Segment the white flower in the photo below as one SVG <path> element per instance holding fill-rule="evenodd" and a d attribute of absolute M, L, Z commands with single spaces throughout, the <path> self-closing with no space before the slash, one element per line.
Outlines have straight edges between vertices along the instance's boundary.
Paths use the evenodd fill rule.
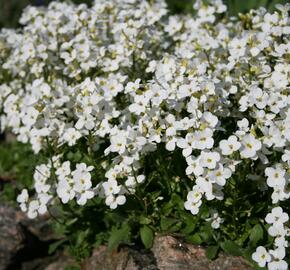
<path fill-rule="evenodd" d="M 250 134 L 248 134 L 244 136 L 242 140 L 242 145 L 240 151 L 241 157 L 244 158 L 254 158 L 256 155 L 257 151 L 258 151 L 261 149 L 262 145 L 260 141 L 256 139 L 254 135 Z"/>
<path fill-rule="evenodd" d="M 261 246 L 260 245 L 252 255 L 252 259 L 256 262 L 257 262 L 260 267 L 264 267 L 265 265 L 271 261 L 271 257 L 270 255 L 264 247 Z"/>
<path fill-rule="evenodd" d="M 276 207 L 272 209 L 271 213 L 267 214 L 265 220 L 268 224 L 281 223 L 286 223 L 289 219 L 289 217 L 287 213 L 283 212 L 283 209 L 280 207 Z"/>
<path fill-rule="evenodd" d="M 34 200 L 30 201 L 28 208 L 28 210 L 27 214 L 30 219 L 32 219 L 36 218 L 38 214 L 38 210 L 40 205 L 39 206 L 39 201 L 37 200 Z"/>
<path fill-rule="evenodd" d="M 68 128 L 63 135 L 63 140 L 68 143 L 69 146 L 73 146 L 80 137 L 81 139 L 81 133 L 74 128 Z"/>
<path fill-rule="evenodd" d="M 186 173 L 187 175 L 191 175 L 192 173 L 196 176 L 199 176 L 203 174 L 204 170 L 204 169 L 200 164 L 199 159 L 192 156 L 190 156 L 186 158 L 186 163 L 187 161 L 188 167 L 186 169 Z"/>
<path fill-rule="evenodd" d="M 215 115 L 210 112 L 206 111 L 207 112 L 204 112 L 200 120 L 200 121 L 207 123 L 207 124 L 210 128 L 214 128 L 216 127 L 218 123 L 218 119 Z"/>
<path fill-rule="evenodd" d="M 187 200 L 189 201 L 196 202 L 200 201 L 202 197 L 202 193 L 200 189 L 199 190 L 198 186 L 194 186 L 192 190 L 192 191 L 189 192 L 187 196 Z"/>
<path fill-rule="evenodd" d="M 197 131 L 193 133 L 188 133 L 185 137 L 185 139 L 181 138 L 177 140 L 177 146 L 183 149 L 182 153 L 184 157 L 185 157 L 189 156 L 192 152 L 193 149 L 200 149 L 198 150 L 210 149 L 213 147 L 214 141 L 212 137 L 213 136 L 213 132 L 211 129 L 207 128 L 205 130 L 201 131 Z"/>
<path fill-rule="evenodd" d="M 198 131 L 194 133 L 195 139 L 194 148 L 202 150 L 206 149 L 210 149 L 213 147 L 214 141 L 212 137 L 213 136 L 213 132 L 211 129 L 207 128 L 206 129 L 202 131 Z"/>
<path fill-rule="evenodd" d="M 290 158 L 290 150 L 285 149 L 283 156 L 282 154 L 282 159 L 284 162 L 288 162 L 289 164 Z"/>
<path fill-rule="evenodd" d="M 77 193 L 76 197 L 77 199 L 77 203 L 80 205 L 85 205 L 87 201 L 88 200 L 93 198 L 95 194 L 94 195 L 94 191 L 90 190 L 81 190 L 81 191 Z"/>
<path fill-rule="evenodd" d="M 200 207 L 202 203 L 201 200 L 197 201 L 191 199 L 191 196 L 190 199 L 185 202 L 184 205 L 185 209 L 191 211 L 192 214 L 195 215 L 199 212 L 199 207 Z"/>
<path fill-rule="evenodd" d="M 286 261 L 282 260 L 276 260 L 278 261 L 273 261 L 269 263 L 268 264 L 268 270 L 288 270 L 288 265 Z"/>
<path fill-rule="evenodd" d="M 63 203 L 66 203 L 73 198 L 76 197 L 77 203 L 80 205 L 85 205 L 88 200 L 93 198 L 95 194 L 92 188 L 91 176 L 90 171 L 92 171 L 94 167 L 92 166 L 88 166 L 84 163 L 76 164 L 76 169 L 72 173 L 72 180 L 66 178 L 62 181 L 59 182 L 58 189 L 58 193 Z"/>
<path fill-rule="evenodd" d="M 74 198 L 76 193 L 73 187 L 73 179 L 69 179 L 63 178 L 65 179 L 62 179 L 58 182 L 56 191 L 59 198 L 61 199 L 62 203 L 66 204 L 67 203 Z"/>
<path fill-rule="evenodd" d="M 169 19 L 169 21 L 168 26 L 167 24 L 164 30 L 170 35 L 174 35 L 177 32 L 182 28 L 182 23 L 179 19 L 179 18 L 175 16 L 171 16 Z"/>
<path fill-rule="evenodd" d="M 70 166 L 70 161 L 64 161 L 66 162 L 62 163 L 61 167 L 58 168 L 55 172 L 59 179 L 62 179 L 69 175 L 70 175 L 71 171 Z"/>
<path fill-rule="evenodd" d="M 140 85 L 141 79 L 136 79 L 135 82 L 128 82 L 125 88 L 125 93 L 129 93 L 133 92 L 134 93 L 138 90 Z"/>
<path fill-rule="evenodd" d="M 177 144 L 178 147 L 183 149 L 182 153 L 184 157 L 188 157 L 191 154 L 194 147 L 195 139 L 195 137 L 193 133 L 187 133 L 185 139 L 181 138 L 178 139 L 176 144 Z"/>
<path fill-rule="evenodd" d="M 19 195 L 17 197 L 17 201 L 20 205 L 21 210 L 24 212 L 28 211 L 27 210 L 27 205 L 29 197 L 28 192 L 28 190 L 27 189 L 23 189 Z"/>
<path fill-rule="evenodd" d="M 213 188 L 213 184 L 207 179 L 203 177 L 198 177 L 196 180 L 196 184 L 201 191 L 203 191 L 208 198 L 212 197 Z"/>
<path fill-rule="evenodd" d="M 216 170 L 212 171 L 209 172 L 208 176 L 211 182 L 216 183 L 221 186 L 224 186 L 226 182 L 226 179 L 230 178 L 232 174 L 231 170 L 228 168 L 224 168 L 222 164 L 219 164 L 219 166 Z"/>
<path fill-rule="evenodd" d="M 268 269 L 271 270 L 286 270 L 288 269 L 288 265 L 287 265 L 286 261 L 282 260 L 284 259 L 286 254 L 285 253 L 285 249 L 284 247 L 280 247 L 274 250 L 270 250 L 269 252 L 274 258 L 268 265 Z"/>
<path fill-rule="evenodd" d="M 217 229 L 219 228 L 221 223 L 223 223 L 224 220 L 220 217 L 219 216 L 219 215 L 216 210 L 212 210 L 211 213 L 211 217 L 206 219 L 206 221 L 207 221 L 211 222 L 211 226 L 213 229 Z"/>
<path fill-rule="evenodd" d="M 111 143 L 110 150 L 113 152 L 119 152 L 117 153 L 122 154 L 124 153 L 126 149 L 127 139 L 127 133 L 125 132 L 120 132 L 120 133 L 113 136 L 111 136 Z"/>
<path fill-rule="evenodd" d="M 115 197 L 114 195 L 111 195 L 107 196 L 107 197 L 105 201 L 107 206 L 108 205 L 111 209 L 116 209 L 118 205 L 122 205 L 125 204 L 126 201 L 126 197 L 123 195 L 119 195 Z"/>
<path fill-rule="evenodd" d="M 210 169 L 214 169 L 216 166 L 218 161 L 220 161 L 220 154 L 217 152 L 206 152 L 202 151 L 200 157 L 200 164 L 202 167 L 206 167 Z"/>
<path fill-rule="evenodd" d="M 25 125 L 29 127 L 33 126 L 35 123 L 39 114 L 39 112 L 33 107 L 28 107 L 26 111 L 25 110 L 25 114 L 22 117 L 22 121 L 24 124 Z"/>
<path fill-rule="evenodd" d="M 116 180 L 111 180 L 107 181 L 102 184 L 104 189 L 105 195 L 108 196 L 114 194 L 118 194 L 120 192 L 121 188 L 121 187 Z"/>
<path fill-rule="evenodd" d="M 281 168 L 275 168 L 269 167 L 265 169 L 265 173 L 267 177 L 267 185 L 271 187 L 277 186 L 279 187 L 284 186 L 286 182 L 285 177 L 285 170 Z"/>
<path fill-rule="evenodd" d="M 277 223 L 273 223 L 273 225 L 268 228 L 268 234 L 273 237 L 276 237 L 285 236 L 287 232 L 283 224 L 281 223 L 275 222 Z"/>
<path fill-rule="evenodd" d="M 238 150 L 241 146 L 241 144 L 238 140 L 236 136 L 232 135 L 226 140 L 221 140 L 219 144 L 219 146 L 221 150 L 223 155 L 230 155 L 234 152 Z"/>

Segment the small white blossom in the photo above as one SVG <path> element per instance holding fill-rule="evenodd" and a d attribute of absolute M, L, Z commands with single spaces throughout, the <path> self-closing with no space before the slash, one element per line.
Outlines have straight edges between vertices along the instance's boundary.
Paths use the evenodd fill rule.
<path fill-rule="evenodd" d="M 242 158 L 254 158 L 259 150 L 261 149 L 262 145 L 260 141 L 255 138 L 252 134 L 248 134 L 243 137 L 242 144 L 240 151 Z"/>
<path fill-rule="evenodd" d="M 261 246 L 260 245 L 252 255 L 252 259 L 257 262 L 260 267 L 264 267 L 265 265 L 271 261 L 271 257 L 270 255 L 264 247 Z"/>

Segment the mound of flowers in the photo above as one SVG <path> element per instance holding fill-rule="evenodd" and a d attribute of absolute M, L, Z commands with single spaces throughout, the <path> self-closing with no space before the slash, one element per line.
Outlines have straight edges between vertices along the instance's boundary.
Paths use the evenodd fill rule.
<path fill-rule="evenodd" d="M 93 237 L 110 233 L 109 243 L 141 240 L 146 247 L 151 247 L 154 232 L 165 231 L 179 232 L 190 241 L 211 246 L 209 255 L 213 258 L 218 250 L 248 252 L 258 266 L 280 270 L 287 269 L 287 254 L 289 236 L 290 160 L 290 45 L 289 36 L 290 32 L 289 5 L 279 5 L 273 14 L 262 8 L 234 17 L 228 17 L 226 7 L 220 0 L 196 1 L 194 15 L 170 15 L 163 0 L 144 1 L 140 0 L 96 0 L 92 6 L 53 2 L 47 7 L 27 7 L 20 20 L 21 28 L 16 30 L 2 29 L 0 35 L 0 101 L 2 130 L 11 130 L 21 143 L 30 143 L 35 154 L 44 156 L 48 162 L 36 166 L 33 178 L 33 186 L 23 190 L 16 200 L 31 219 L 58 207 L 62 212 L 65 225 L 70 234 L 83 231 L 81 242 L 104 241 Z"/>

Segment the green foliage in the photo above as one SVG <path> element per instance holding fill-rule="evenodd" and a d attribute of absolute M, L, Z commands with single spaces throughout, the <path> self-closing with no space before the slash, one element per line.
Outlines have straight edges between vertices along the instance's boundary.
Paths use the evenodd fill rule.
<path fill-rule="evenodd" d="M 66 270 L 80 270 L 81 268 L 77 266 L 67 266 L 63 269 Z"/>
<path fill-rule="evenodd" d="M 113 229 L 110 234 L 110 237 L 108 241 L 108 249 L 111 250 L 116 249 L 120 244 L 121 243 L 125 243 L 129 241 L 130 237 L 130 226 L 126 223 L 122 225 L 121 228 L 117 229 L 113 228 Z"/>
<path fill-rule="evenodd" d="M 0 200 L 10 201 L 11 203 L 15 202 L 17 196 L 20 190 L 26 187 L 32 187 L 32 178 L 35 166 L 40 162 L 46 158 L 41 155 L 37 155 L 33 154 L 31 147 L 29 145 L 16 142 L 11 142 L 9 143 L 4 143 L 0 144 Z"/>
<path fill-rule="evenodd" d="M 206 251 L 206 254 L 207 258 L 211 259 L 209 260 L 215 259 L 218 253 L 219 247 L 220 246 L 209 246 Z"/>
<path fill-rule="evenodd" d="M 152 246 L 154 237 L 154 234 L 151 228 L 147 226 L 144 226 L 140 228 L 140 234 L 143 245 L 144 243 L 145 248 L 150 248 Z"/>
<path fill-rule="evenodd" d="M 53 254 L 66 240 L 67 239 L 63 239 L 56 241 L 52 243 L 49 247 L 48 254 Z"/>
<path fill-rule="evenodd" d="M 260 7 L 264 7 L 268 10 L 273 10 L 276 4 L 284 4 L 288 2 L 287 0 L 254 0 L 256 1 L 248 0 L 242 0 L 244 1 L 236 0 L 225 0 L 224 3 L 228 6 L 229 12 L 232 15 L 237 15 L 235 14 L 246 12 L 250 10 L 251 9 L 255 9 Z"/>
<path fill-rule="evenodd" d="M 91 249 L 107 242 L 110 250 L 116 249 L 121 244 L 136 244 L 149 249 L 152 245 L 155 231 L 161 233 L 179 233 L 190 243 L 208 246 L 207 255 L 210 259 L 215 259 L 220 250 L 233 255 L 242 255 L 251 254 L 257 243 L 264 243 L 271 240 L 267 239 L 264 226 L 258 221 L 263 219 L 267 212 L 267 205 L 263 203 L 270 194 L 260 193 L 251 181 L 246 180 L 246 172 L 250 169 L 240 170 L 245 173 L 232 178 L 230 184 L 225 187 L 226 207 L 222 203 L 216 202 L 216 209 L 224 215 L 225 221 L 219 230 L 214 230 L 206 220 L 210 215 L 206 200 L 202 206 L 198 215 L 194 217 L 184 209 L 184 200 L 191 184 L 186 178 L 184 171 L 185 164 L 181 152 L 168 153 L 163 146 L 153 153 L 153 157 L 144 161 L 145 166 L 144 170 L 148 181 L 137 188 L 136 194 L 129 196 L 126 204 L 118 207 L 118 212 L 108 209 L 98 197 L 88 202 L 86 207 L 76 207 L 76 203 L 72 201 L 67 204 L 49 210 L 53 213 L 55 233 L 60 236 L 60 240 L 50 246 L 49 252 L 53 253 L 58 249 L 64 247 L 80 262 L 91 253 Z M 35 156 L 27 145 L 16 143 L 0 145 L 0 167 L 2 176 L 12 176 L 15 182 L 16 188 L 8 184 L 1 194 L 1 199 L 15 200 L 17 194 L 22 187 L 31 184 L 33 169 L 41 158 L 42 154 Z M 86 160 L 89 165 L 92 160 L 98 160 L 96 156 L 88 157 L 88 153 L 70 150 L 67 154 L 71 160 L 78 162 Z M 136 198 L 139 203 L 133 203 Z"/>
<path fill-rule="evenodd" d="M 251 242 L 254 245 L 252 246 L 256 246 L 257 242 L 262 239 L 263 239 L 263 237 L 264 233 L 263 228 L 260 224 L 256 224 L 250 231 L 250 233 L 249 238 Z"/>
<path fill-rule="evenodd" d="M 223 242 L 220 245 L 223 250 L 227 253 L 235 256 L 241 256 L 243 254 L 242 250 L 239 245 L 238 246 L 235 242 L 228 240 Z"/>
<path fill-rule="evenodd" d="M 228 14 L 231 15 L 236 15 L 239 13 L 247 12 L 251 9 L 255 9 L 260 7 L 264 7 L 268 10 L 273 10 L 276 4 L 284 4 L 288 2 L 287 0 L 241 0 L 224 0 L 224 2 L 228 7 Z M 172 13 L 189 13 L 193 12 L 193 10 L 192 5 L 193 5 L 195 1 L 193 0 L 167 0 L 168 6 Z"/>

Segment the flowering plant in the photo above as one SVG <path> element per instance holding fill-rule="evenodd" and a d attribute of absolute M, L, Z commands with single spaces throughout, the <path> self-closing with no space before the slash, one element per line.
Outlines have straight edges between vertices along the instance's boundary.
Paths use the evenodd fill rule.
<path fill-rule="evenodd" d="M 30 143 L 35 154 L 45 156 L 46 162 L 35 167 L 33 190 L 24 189 L 16 200 L 31 219 L 51 211 L 60 220 L 63 230 L 81 250 L 87 250 L 109 237 L 109 246 L 114 247 L 121 242 L 136 242 L 140 239 L 147 248 L 151 246 L 154 232 L 162 231 L 180 233 L 189 241 L 210 246 L 208 256 L 213 259 L 220 249 L 252 258 L 261 267 L 267 265 L 268 269 L 287 269 L 286 255 L 289 235 L 290 161 L 290 101 L 289 74 L 290 30 L 289 5 L 278 5 L 275 13 L 269 13 L 263 8 L 229 18 L 225 16 L 226 6 L 219 0 L 195 1 L 195 17 L 188 15 L 168 15 L 165 2 L 161 0 L 148 1 L 134 0 L 96 0 L 92 7 L 54 2 L 46 8 L 27 7 L 20 20 L 23 27 L 18 30 L 2 29 L 0 35 L 0 96 L 2 129 L 11 129 L 21 143 Z"/>

